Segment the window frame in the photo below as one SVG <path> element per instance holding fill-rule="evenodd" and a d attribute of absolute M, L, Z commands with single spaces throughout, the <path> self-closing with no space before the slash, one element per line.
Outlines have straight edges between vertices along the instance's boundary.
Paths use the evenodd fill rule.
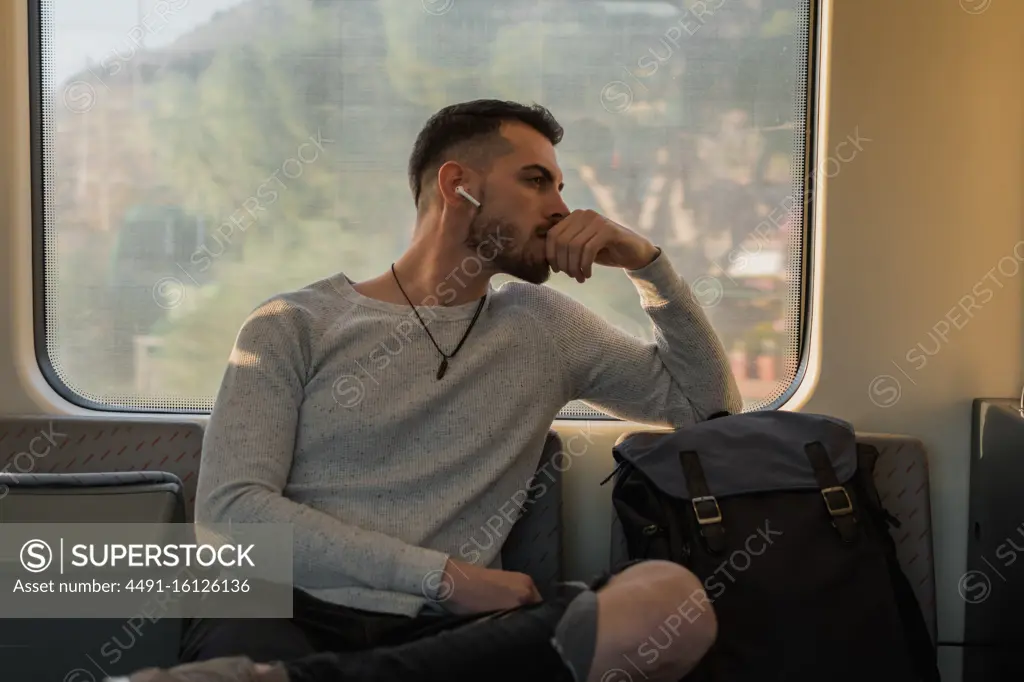
<path fill-rule="evenodd" d="M 48 207 L 45 201 L 47 176 L 44 155 L 47 130 L 46 101 L 51 95 L 44 92 L 43 31 L 43 0 L 27 0 L 30 155 L 33 341 L 36 363 L 48 386 L 72 406 L 103 414 L 172 415 L 211 415 L 211 410 L 157 407 L 137 408 L 100 403 L 79 394 L 62 381 L 54 367 L 47 343 L 49 298 L 46 279 L 47 258 L 45 225 Z M 819 90 L 824 27 L 822 21 L 824 0 L 807 0 L 806 82 L 803 88 L 803 172 L 802 221 L 800 228 L 801 255 L 798 276 L 796 323 L 796 350 L 798 357 L 796 370 L 787 387 L 773 400 L 759 409 L 763 411 L 782 409 L 800 390 L 808 372 L 811 354 L 813 279 L 817 224 L 816 200 L 818 189 L 817 166 L 820 95 Z M 566 405 L 555 419 L 562 421 L 597 421 L 616 422 L 621 420 L 574 401 Z M 575 414 L 563 414 L 570 409 Z"/>

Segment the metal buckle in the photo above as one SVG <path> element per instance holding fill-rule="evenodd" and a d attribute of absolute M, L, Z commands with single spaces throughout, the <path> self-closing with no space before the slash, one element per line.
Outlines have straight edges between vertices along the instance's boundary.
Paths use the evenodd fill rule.
<path fill-rule="evenodd" d="M 845 488 L 841 486 L 837 486 L 821 489 L 821 493 L 825 502 L 827 508 L 831 516 L 842 516 L 847 515 L 853 512 L 852 502 Z M 828 496 L 829 493 L 834 493 L 841 492 L 845 499 L 845 506 L 838 508 L 833 508 Z"/>
<path fill-rule="evenodd" d="M 722 517 L 720 508 L 715 497 L 711 496 L 695 497 L 690 501 L 695 513 L 699 524 L 705 525 L 722 522 Z M 701 513 L 697 506 L 701 502 L 709 502 L 713 502 L 715 506 L 715 516 L 711 517 L 702 517 Z"/>

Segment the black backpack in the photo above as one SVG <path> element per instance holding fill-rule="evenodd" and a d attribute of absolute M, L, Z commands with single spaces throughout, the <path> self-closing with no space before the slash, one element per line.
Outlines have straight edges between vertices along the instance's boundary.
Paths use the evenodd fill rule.
<path fill-rule="evenodd" d="M 911 586 L 899 566 L 889 524 L 900 525 L 881 505 L 872 477 L 877 450 L 859 443 L 850 424 L 830 416 L 778 411 L 767 411 L 730 415 L 722 413 L 696 425 L 664 433 L 638 433 L 627 436 L 612 450 L 616 463 L 612 500 L 631 559 L 664 559 L 684 565 L 701 580 L 718 622 L 718 639 L 686 682 L 758 682 L 802 680 L 931 682 L 939 679 L 935 648 Z M 655 652 L 663 633 L 654 633 L 648 646 Z M 706 607 L 696 602 L 685 607 L 690 611 Z"/>

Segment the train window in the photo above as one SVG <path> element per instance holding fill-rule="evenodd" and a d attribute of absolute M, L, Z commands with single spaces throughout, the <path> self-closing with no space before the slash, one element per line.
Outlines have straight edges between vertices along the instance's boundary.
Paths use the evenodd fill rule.
<path fill-rule="evenodd" d="M 488 97 L 540 103 L 550 108 L 567 132 L 558 149 L 569 206 L 592 208 L 646 235 L 669 254 L 678 271 L 689 281 L 730 354 L 747 408 L 776 406 L 793 387 L 802 359 L 807 208 L 813 176 L 807 142 L 814 11 L 812 0 L 532 0 L 525 2 L 461 0 L 37 0 L 32 5 L 37 277 L 37 353 L 51 383 L 70 400 L 99 410 L 210 411 L 235 337 L 244 318 L 260 301 L 342 270 L 356 280 L 381 273 L 407 244 L 415 216 L 404 170 L 414 137 L 430 113 L 451 102 Z M 585 286 L 558 274 L 547 284 L 576 297 L 616 325 L 653 342 L 636 290 L 619 271 L 599 268 Z M 590 416 L 590 408 L 572 403 L 562 416 Z"/>

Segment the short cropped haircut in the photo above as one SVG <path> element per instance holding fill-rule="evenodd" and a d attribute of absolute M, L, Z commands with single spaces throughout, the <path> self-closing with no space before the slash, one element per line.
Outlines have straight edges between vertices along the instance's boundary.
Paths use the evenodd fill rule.
<path fill-rule="evenodd" d="M 451 105 L 440 110 L 430 117 L 417 137 L 409 160 L 408 175 L 415 204 L 419 205 L 424 180 L 427 173 L 435 173 L 446 161 L 455 159 L 482 170 L 488 169 L 494 158 L 511 152 L 511 148 L 498 132 L 502 123 L 518 121 L 530 126 L 542 134 L 556 146 L 562 139 L 563 129 L 547 108 L 536 104 L 530 105 L 491 99 L 482 99 Z"/>

